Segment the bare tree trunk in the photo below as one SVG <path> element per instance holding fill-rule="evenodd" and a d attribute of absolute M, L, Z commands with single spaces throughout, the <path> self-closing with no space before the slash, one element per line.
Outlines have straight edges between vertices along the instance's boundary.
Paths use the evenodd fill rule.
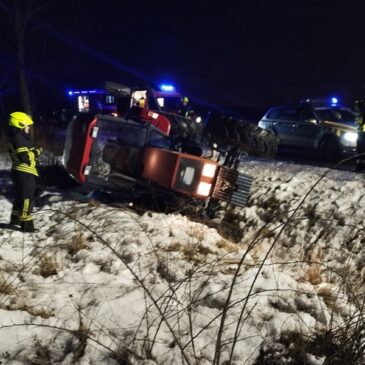
<path fill-rule="evenodd" d="M 20 43 L 18 48 L 17 57 L 18 64 L 19 80 L 20 93 L 21 101 L 23 108 L 26 113 L 31 115 L 32 113 L 32 109 L 30 100 L 30 96 L 27 81 L 26 72 L 24 58 L 24 43 Z"/>
<path fill-rule="evenodd" d="M 28 85 L 27 80 L 25 60 L 25 47 L 24 36 L 26 24 L 22 18 L 22 13 L 20 7 L 19 0 L 14 0 L 15 16 L 16 41 L 17 45 L 17 60 L 19 80 L 19 88 L 22 107 L 27 114 L 32 115 L 32 110 Z"/>

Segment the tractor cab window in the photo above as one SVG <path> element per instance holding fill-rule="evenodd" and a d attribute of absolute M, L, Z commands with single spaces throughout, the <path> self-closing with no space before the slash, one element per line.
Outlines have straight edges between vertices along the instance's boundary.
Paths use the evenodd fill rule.
<path fill-rule="evenodd" d="M 182 158 L 180 161 L 179 167 L 176 175 L 176 179 L 174 188 L 178 190 L 187 192 L 191 193 L 196 191 L 198 186 L 201 173 L 203 167 L 201 161 L 197 160 L 188 159 Z"/>
<path fill-rule="evenodd" d="M 147 135 L 147 128 L 137 124 L 124 122 L 120 123 L 116 121 L 104 119 L 99 121 L 100 125 L 100 131 L 97 136 L 97 140 L 94 144 L 92 155 L 92 159 L 94 163 L 92 167 L 92 174 L 96 177 L 108 179 L 114 173 L 123 173 L 133 175 L 138 175 L 142 168 L 142 163 L 143 147 L 145 146 Z"/>
<path fill-rule="evenodd" d="M 147 132 L 146 128 L 142 128 L 138 125 L 134 126 L 130 124 L 126 124 L 128 125 L 123 125 L 118 128 L 118 134 L 117 139 L 118 143 L 122 145 L 126 145 L 138 147 L 143 147 L 145 144 L 147 133 Z"/>
<path fill-rule="evenodd" d="M 171 141 L 169 137 L 166 136 L 155 130 L 152 130 L 149 136 L 148 141 L 148 145 L 153 147 L 169 149 L 171 145 Z"/>

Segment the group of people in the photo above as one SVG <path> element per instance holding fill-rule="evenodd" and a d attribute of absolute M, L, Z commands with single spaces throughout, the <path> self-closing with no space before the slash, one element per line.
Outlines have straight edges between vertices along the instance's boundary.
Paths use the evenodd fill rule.
<path fill-rule="evenodd" d="M 24 232 L 34 232 L 35 229 L 31 213 L 33 207 L 38 175 L 37 164 L 37 160 L 41 153 L 41 148 L 36 148 L 33 143 L 30 137 L 30 129 L 33 124 L 32 117 L 23 112 L 13 112 L 9 118 L 7 134 L 9 142 L 9 151 L 12 161 L 12 169 L 11 173 L 14 187 L 14 199 L 10 219 L 10 225 Z M 365 97 L 355 101 L 354 108 L 357 116 L 356 119 L 358 126 L 357 157 L 356 171 L 361 172 L 365 172 Z M 188 99 L 183 100 L 182 107 L 180 114 L 185 115 L 189 112 Z"/>

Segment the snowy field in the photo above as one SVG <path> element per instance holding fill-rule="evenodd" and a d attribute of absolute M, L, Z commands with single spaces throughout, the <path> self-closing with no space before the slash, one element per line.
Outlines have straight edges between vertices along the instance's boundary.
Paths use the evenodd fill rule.
<path fill-rule="evenodd" d="M 0 332 L 0 364 L 245 364 L 334 364 L 345 344 L 355 341 L 357 326 L 362 317 L 364 267 L 365 175 L 298 164 L 249 159 L 241 165 L 244 171 L 254 177 L 250 200 L 246 209 L 237 209 L 216 229 L 191 220 L 180 214 L 138 213 L 129 207 L 115 207 L 71 192 L 53 189 L 46 190 L 39 199 L 34 215 L 37 232 L 32 234 L 6 229 L 11 209 L 11 188 L 9 178 L 9 162 L 3 154 L 0 160 L 1 195 L 0 200 Z M 240 233 L 234 243 L 230 238 L 229 227 Z"/>

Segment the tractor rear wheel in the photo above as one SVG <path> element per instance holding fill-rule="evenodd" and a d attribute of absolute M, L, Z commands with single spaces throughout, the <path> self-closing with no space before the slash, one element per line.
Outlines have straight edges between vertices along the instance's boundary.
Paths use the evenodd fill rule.
<path fill-rule="evenodd" d="M 241 138 L 240 139 L 242 147 L 245 151 L 251 154 L 260 156 L 265 157 L 273 157 L 276 155 L 279 143 L 279 137 L 275 133 L 270 130 L 263 129 L 249 122 L 242 121 L 239 126 L 238 130 Z"/>

